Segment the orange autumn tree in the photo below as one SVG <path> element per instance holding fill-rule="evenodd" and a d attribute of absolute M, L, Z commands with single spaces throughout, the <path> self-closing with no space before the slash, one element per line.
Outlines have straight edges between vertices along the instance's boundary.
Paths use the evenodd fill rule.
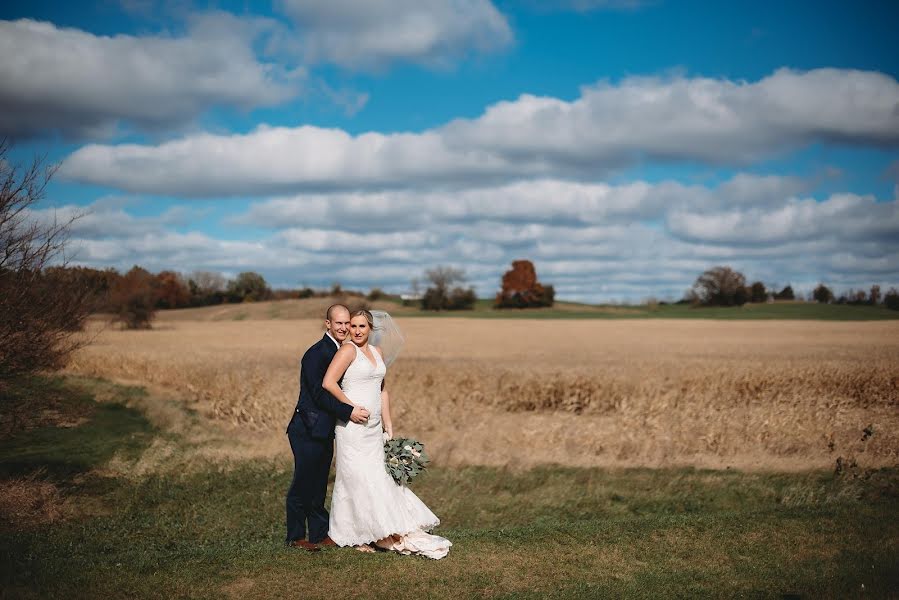
<path fill-rule="evenodd" d="M 512 268 L 502 276 L 501 291 L 496 295 L 495 308 L 515 308 L 548 307 L 553 305 L 554 299 L 554 289 L 552 285 L 543 285 L 538 281 L 533 263 L 528 260 L 517 260 L 512 262 Z"/>
<path fill-rule="evenodd" d="M 156 312 L 158 282 L 155 275 L 136 265 L 116 281 L 109 292 L 109 304 L 112 311 L 115 315 L 115 319 L 128 329 L 149 329 Z"/>
<path fill-rule="evenodd" d="M 162 271 L 156 275 L 156 285 L 157 307 L 164 309 L 180 308 L 189 306 L 190 302 L 190 290 L 184 279 L 180 274 L 173 271 Z"/>

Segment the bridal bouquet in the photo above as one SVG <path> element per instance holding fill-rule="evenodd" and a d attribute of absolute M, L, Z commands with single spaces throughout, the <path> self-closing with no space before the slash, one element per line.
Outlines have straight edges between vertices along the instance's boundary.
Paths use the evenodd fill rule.
<path fill-rule="evenodd" d="M 430 461 L 424 451 L 423 444 L 411 438 L 394 438 L 386 441 L 384 445 L 386 470 L 393 478 L 398 485 L 407 485 L 413 478 L 426 469 Z"/>

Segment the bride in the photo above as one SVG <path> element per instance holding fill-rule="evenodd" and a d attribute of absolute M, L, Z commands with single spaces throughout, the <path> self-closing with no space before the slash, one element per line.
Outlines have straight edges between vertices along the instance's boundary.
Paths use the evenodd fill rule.
<path fill-rule="evenodd" d="M 339 546 L 355 546 L 359 551 L 373 552 L 372 544 L 380 548 L 407 554 L 419 554 L 436 559 L 446 556 L 452 544 L 449 540 L 426 532 L 439 524 L 439 519 L 408 487 L 397 484 L 385 469 L 384 439 L 381 428 L 389 439 L 393 434 L 388 393 L 382 389 L 386 368 L 381 349 L 367 344 L 375 322 L 370 311 L 362 310 L 351 313 L 349 340 L 338 351 L 324 376 L 323 387 L 337 399 L 352 406 L 363 406 L 370 414 L 367 423 L 339 422 L 336 427 L 336 478 L 333 490 L 328 536 Z"/>

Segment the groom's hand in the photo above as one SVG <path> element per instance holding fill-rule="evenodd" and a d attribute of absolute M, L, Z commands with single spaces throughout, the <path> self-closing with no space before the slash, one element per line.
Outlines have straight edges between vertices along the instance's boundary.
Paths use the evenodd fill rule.
<path fill-rule="evenodd" d="M 365 409 L 361 407 L 355 407 L 352 412 L 351 416 L 351 420 L 355 423 L 362 424 L 366 423 L 369 417 L 369 412 Z"/>

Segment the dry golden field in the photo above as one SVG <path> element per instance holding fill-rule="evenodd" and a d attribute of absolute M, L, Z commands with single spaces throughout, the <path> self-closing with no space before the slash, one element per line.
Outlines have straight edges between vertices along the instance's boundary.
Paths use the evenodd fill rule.
<path fill-rule="evenodd" d="M 399 317 L 408 344 L 388 374 L 397 432 L 422 439 L 438 463 L 528 466 L 545 462 L 581 466 L 676 466 L 786 470 L 833 467 L 837 460 L 867 468 L 899 464 L 899 321 L 864 322 L 665 320 L 528 320 Z M 209 427 L 222 428 L 257 454 L 290 457 L 283 431 L 297 398 L 299 357 L 323 333 L 320 319 L 279 319 L 281 307 L 260 305 L 243 316 L 227 314 L 233 320 L 208 320 L 209 313 L 162 312 L 152 331 L 123 331 L 107 326 L 76 356 L 68 369 L 74 373 L 140 383 L 164 391 L 198 413 Z M 205 315 L 204 320 L 190 320 L 190 314 Z"/>

